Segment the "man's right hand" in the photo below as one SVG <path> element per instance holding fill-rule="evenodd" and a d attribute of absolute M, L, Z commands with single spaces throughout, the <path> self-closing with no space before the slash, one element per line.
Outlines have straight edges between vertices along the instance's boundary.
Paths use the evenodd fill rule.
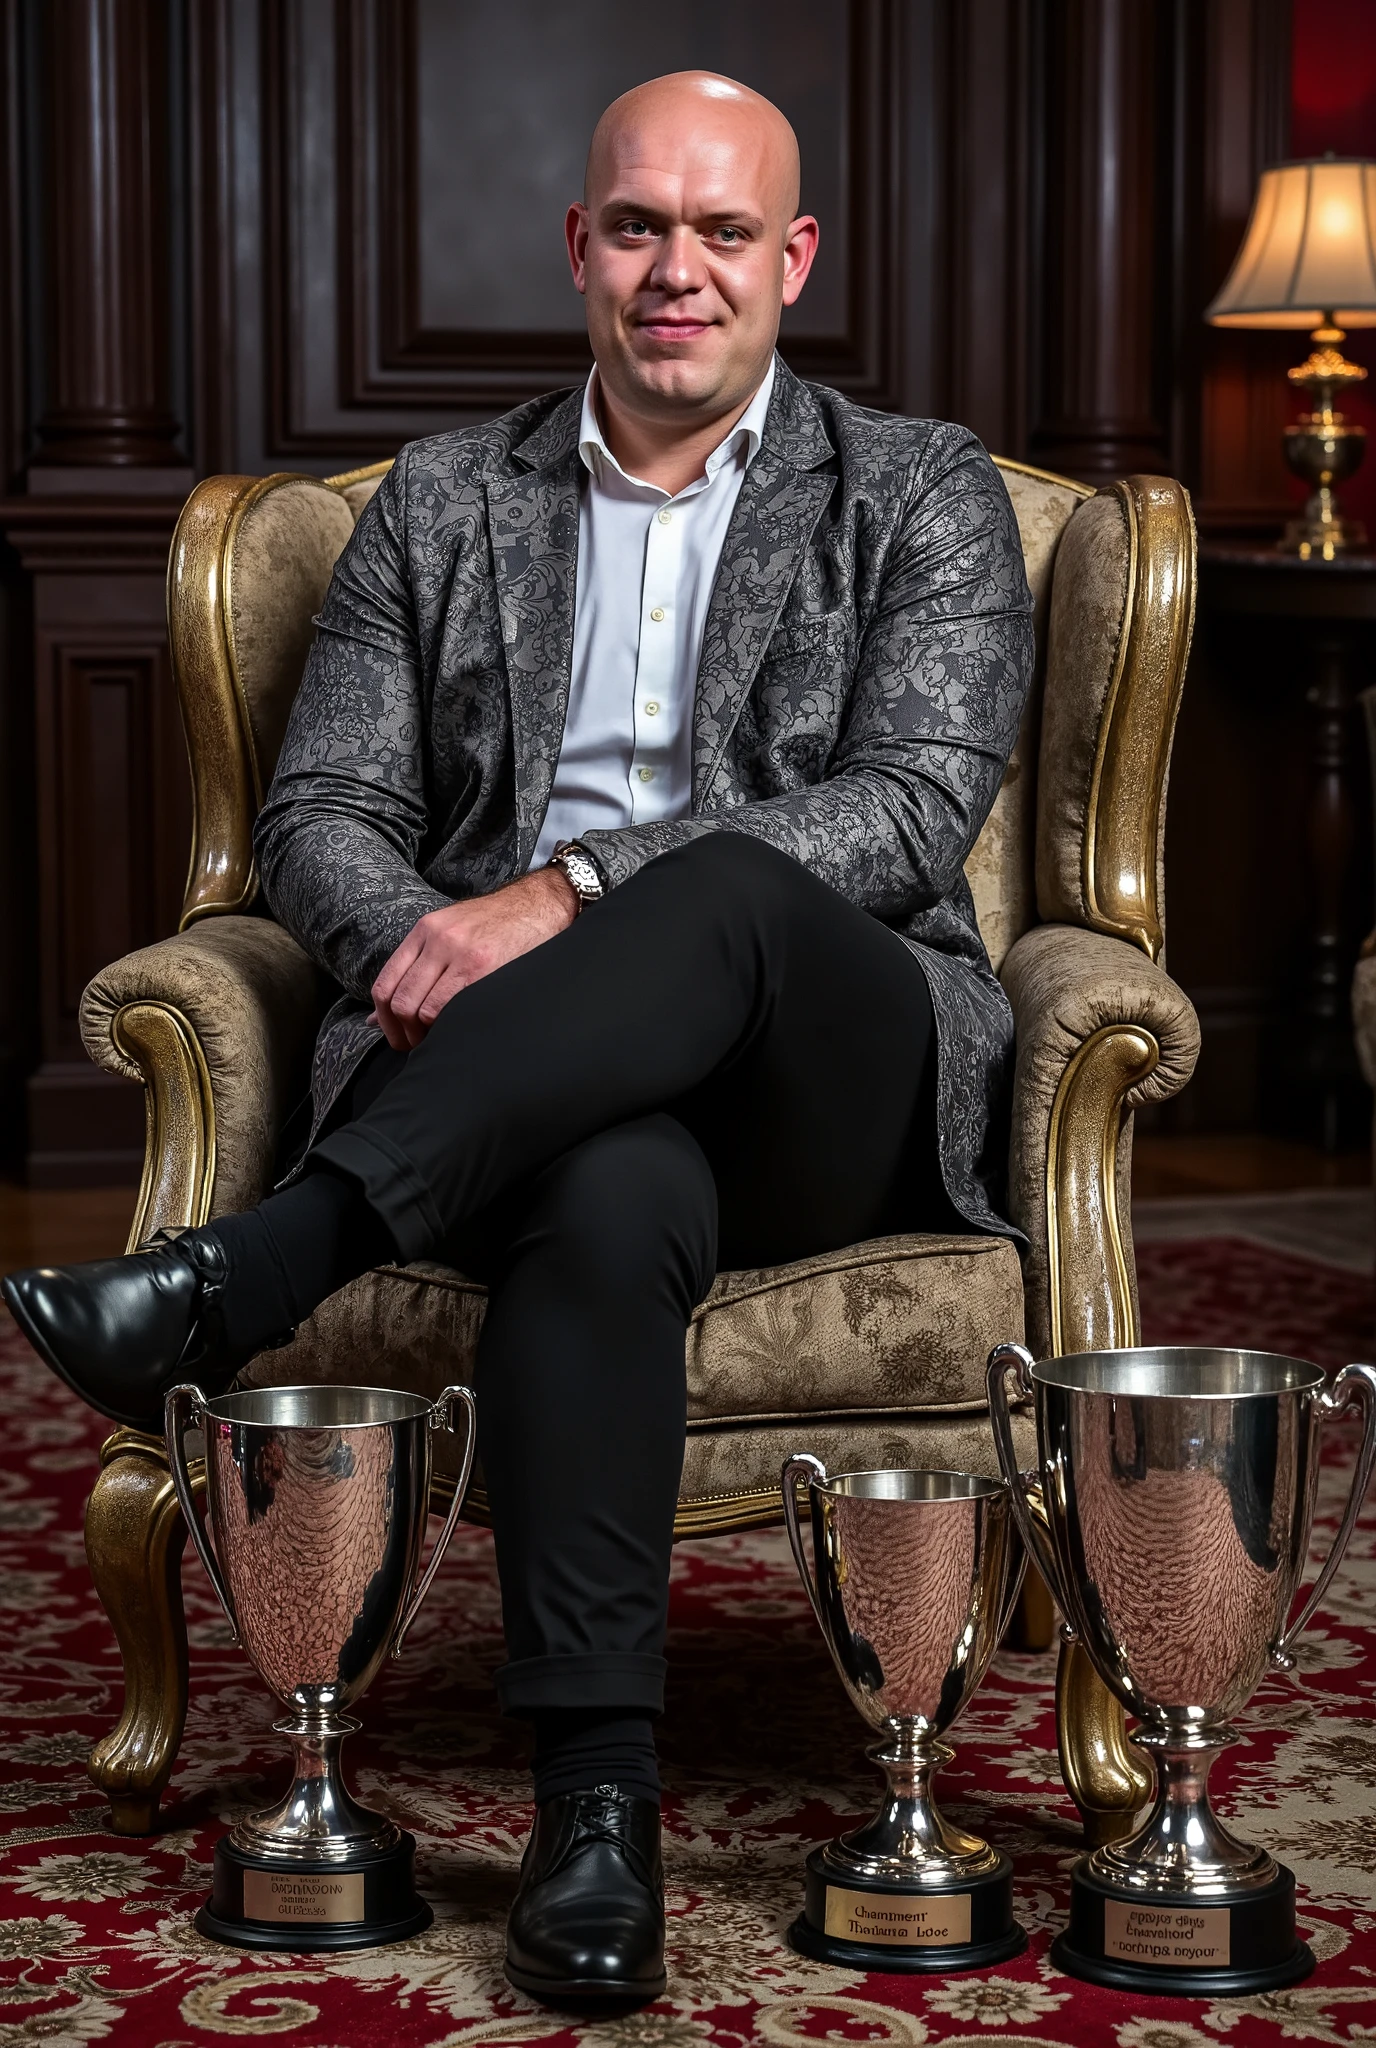
<path fill-rule="evenodd" d="M 561 869 L 545 867 L 484 896 L 445 906 L 421 918 L 387 961 L 372 988 L 375 1018 L 392 1048 L 408 1052 L 420 1043 L 452 995 L 566 928 L 579 912 L 578 896 Z"/>

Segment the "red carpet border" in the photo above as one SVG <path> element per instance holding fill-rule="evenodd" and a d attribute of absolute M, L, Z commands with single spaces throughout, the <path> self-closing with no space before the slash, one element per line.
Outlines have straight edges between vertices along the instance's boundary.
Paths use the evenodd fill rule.
<path fill-rule="evenodd" d="M 1050 1657 L 1003 1656 L 956 1732 L 957 1759 L 941 1780 L 947 1809 L 1013 1855 L 1030 1952 L 988 1975 L 944 1980 L 859 1974 L 807 1962 L 787 1949 L 782 1931 L 799 1906 L 804 1851 L 869 1809 L 879 1788 L 862 1756 L 865 1734 L 834 1679 L 779 1532 L 685 1544 L 676 1555 L 665 1757 L 671 1987 L 659 2004 L 624 2020 L 574 2024 L 513 1992 L 501 1976 L 502 1929 L 528 1819 L 521 1733 L 495 1714 L 490 1679 L 502 1655 L 490 1539 L 463 1529 L 405 1652 L 368 1694 L 348 1765 L 357 1791 L 417 1834 L 421 1883 L 438 1916 L 430 1934 L 402 1946 L 342 1959 L 248 1956 L 203 1942 L 189 1922 L 208 1885 L 211 1847 L 226 1823 L 276 1790 L 283 1768 L 270 1697 L 228 1637 L 197 1564 L 184 1573 L 192 1644 L 192 1707 L 160 1834 L 145 1841 L 115 1837 L 83 1767 L 89 1743 L 113 1724 L 121 1698 L 118 1657 L 86 1574 L 80 1524 L 102 1426 L 38 1366 L 8 1324 L 0 1334 L 6 1453 L 0 1477 L 0 1826 L 0 2045 L 109 2043 L 150 2048 L 206 2048 L 231 2038 L 279 2040 L 290 2048 L 453 2048 L 480 2043 L 698 2044 L 967 2043 L 987 2048 L 1280 2048 L 1286 2043 L 1354 2044 L 1376 2035 L 1376 1514 L 1369 1510 L 1294 1680 L 1268 1680 L 1245 1717 L 1244 1738 L 1214 1773 L 1222 1810 L 1297 1870 L 1303 1930 L 1321 1960 L 1314 1978 L 1289 1991 L 1236 2001 L 1131 2000 L 1066 1979 L 1048 1963 L 1080 1837 L 1056 1767 Z M 1372 1353 L 1373 1287 L 1358 1277 L 1236 1241 L 1152 1243 L 1138 1255 L 1148 1341 L 1251 1343 L 1332 1363 Z M 1315 1543 L 1332 1533 L 1343 1473 L 1331 1467 Z"/>

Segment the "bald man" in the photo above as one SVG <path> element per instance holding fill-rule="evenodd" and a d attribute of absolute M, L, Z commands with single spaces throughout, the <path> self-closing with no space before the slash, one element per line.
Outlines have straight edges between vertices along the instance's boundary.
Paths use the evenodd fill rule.
<path fill-rule="evenodd" d="M 1005 1231 L 994 1173 L 1012 1050 L 1012 1019 L 979 937 L 962 867 L 1000 784 L 1032 671 L 1030 605 L 1014 518 L 994 466 L 967 431 L 875 413 L 794 377 L 773 351 L 781 312 L 805 287 L 819 229 L 799 208 L 797 142 L 778 109 L 732 80 L 686 72 L 628 92 L 600 120 L 566 238 L 596 361 L 586 386 L 403 449 L 340 557 L 255 839 L 266 903 L 341 989 L 319 1032 L 308 1147 L 264 1204 L 123 1260 L 12 1276 L 6 1298 L 50 1364 L 114 1420 L 156 1430 L 166 1388 L 189 1374 L 213 1389 L 371 1265 L 435 1258 L 485 1279 L 490 1293 L 477 1358 L 481 1453 L 496 1540 L 509 1659 L 496 1681 L 505 1710 L 533 1721 L 536 1818 L 508 1931 L 509 1978 L 544 2000 L 641 2001 L 665 1986 L 654 1719 L 662 1708 L 669 1554 L 685 1438 L 685 1327 L 720 1269 L 775 1265 L 895 1231 Z"/>

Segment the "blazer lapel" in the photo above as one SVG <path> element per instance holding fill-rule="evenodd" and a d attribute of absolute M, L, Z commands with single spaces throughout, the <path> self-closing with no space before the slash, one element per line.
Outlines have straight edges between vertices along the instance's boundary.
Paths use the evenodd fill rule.
<path fill-rule="evenodd" d="M 706 619 L 695 693 L 693 724 L 692 805 L 700 810 L 749 693 L 794 576 L 836 478 L 820 465 L 831 464 L 835 455 L 811 393 L 777 360 L 776 380 L 760 448 L 743 481 L 726 536 Z"/>
<path fill-rule="evenodd" d="M 487 483 L 489 530 L 511 708 L 518 870 L 523 873 L 533 853 L 548 805 L 567 715 L 572 662 L 579 511 L 579 467 L 576 443 L 582 392 L 576 392 L 554 411 L 528 440 L 512 452 L 519 472 Z"/>

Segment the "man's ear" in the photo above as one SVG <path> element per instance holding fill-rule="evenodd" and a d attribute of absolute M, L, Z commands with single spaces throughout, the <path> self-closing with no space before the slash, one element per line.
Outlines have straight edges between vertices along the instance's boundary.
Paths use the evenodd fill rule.
<path fill-rule="evenodd" d="M 587 241 L 590 229 L 590 218 L 587 206 L 580 202 L 571 204 L 566 215 L 565 226 L 566 243 L 574 283 L 580 293 L 586 292 L 586 271 L 585 262 Z"/>
<path fill-rule="evenodd" d="M 800 216 L 791 222 L 785 232 L 782 301 L 785 306 L 790 306 L 797 300 L 805 284 L 817 252 L 820 232 L 818 223 L 813 216 Z"/>

